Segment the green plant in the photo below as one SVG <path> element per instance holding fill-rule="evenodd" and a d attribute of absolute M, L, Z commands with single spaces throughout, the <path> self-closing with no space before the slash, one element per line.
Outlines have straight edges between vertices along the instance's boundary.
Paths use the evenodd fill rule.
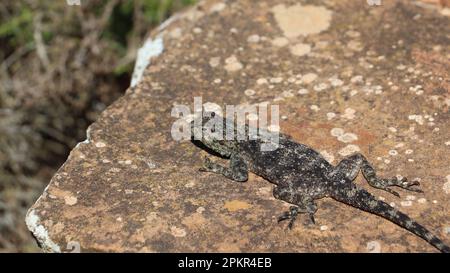
<path fill-rule="evenodd" d="M 158 24 L 176 10 L 193 3 L 193 0 L 98 0 L 82 1 L 81 7 L 69 6 L 64 1 L 32 0 L 0 1 L 0 251 L 34 251 L 38 250 L 24 223 L 25 212 L 35 201 L 54 172 L 66 158 L 69 152 L 76 143 L 84 139 L 87 126 L 94 121 L 100 112 L 122 94 L 129 85 L 136 52 L 150 28 Z"/>

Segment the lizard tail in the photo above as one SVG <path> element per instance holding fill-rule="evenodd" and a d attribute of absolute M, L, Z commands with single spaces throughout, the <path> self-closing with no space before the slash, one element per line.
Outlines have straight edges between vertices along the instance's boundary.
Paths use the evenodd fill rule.
<path fill-rule="evenodd" d="M 339 188 L 331 197 L 338 201 L 365 211 L 382 217 L 402 227 L 423 239 L 443 253 L 450 253 L 450 247 L 445 244 L 444 242 L 434 235 L 424 227 L 413 220 L 405 214 L 392 207 L 386 203 L 376 199 L 372 194 L 352 183 L 348 185 L 344 186 L 340 184 Z"/>

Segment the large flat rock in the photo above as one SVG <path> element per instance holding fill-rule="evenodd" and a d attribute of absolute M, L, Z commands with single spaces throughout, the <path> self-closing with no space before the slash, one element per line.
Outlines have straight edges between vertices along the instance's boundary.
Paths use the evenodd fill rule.
<path fill-rule="evenodd" d="M 170 131 L 175 118 L 171 117 L 171 109 L 176 103 L 193 107 L 194 96 L 201 96 L 204 102 L 239 105 L 266 102 L 280 106 L 281 131 L 290 135 L 297 141 L 313 146 L 335 165 L 347 154 L 359 150 L 372 162 L 382 177 L 399 175 L 421 180 L 424 195 L 400 190 L 401 199 L 371 187 L 360 176 L 356 182 L 414 218 L 450 244 L 450 172 L 449 163 L 450 141 L 450 61 L 450 18 L 447 11 L 432 5 L 414 1 L 382 1 L 382 6 L 372 6 L 363 1 L 321 1 L 242 0 L 236 1 L 206 1 L 176 16 L 151 34 L 161 54 L 154 54 L 140 82 L 109 108 L 89 127 L 87 139 L 76 147 L 27 216 L 27 223 L 45 251 L 79 251 L 174 252 L 367 252 L 435 252 L 433 248 L 421 239 L 383 219 L 328 199 L 319 200 L 315 225 L 302 225 L 302 217 L 292 231 L 286 230 L 286 224 L 277 224 L 276 217 L 290 206 L 272 197 L 272 184 L 252 174 L 247 183 L 234 183 L 218 175 L 197 172 L 207 153 L 190 142 L 173 140 Z"/>

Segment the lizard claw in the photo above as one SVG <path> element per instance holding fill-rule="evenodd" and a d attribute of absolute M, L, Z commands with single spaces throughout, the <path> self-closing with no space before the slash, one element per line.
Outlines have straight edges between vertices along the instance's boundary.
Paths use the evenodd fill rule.
<path fill-rule="evenodd" d="M 399 198 L 400 198 L 400 194 L 397 192 L 391 189 L 386 187 L 385 189 L 384 187 L 384 190 L 394 195 Z"/>
<path fill-rule="evenodd" d="M 278 216 L 278 223 L 285 220 L 290 219 L 288 226 L 289 229 L 291 230 L 298 214 L 298 207 L 292 206 L 291 206 L 289 211 L 284 212 L 279 218 Z"/>
<path fill-rule="evenodd" d="M 414 187 L 416 186 L 420 186 L 420 182 L 415 180 L 416 181 L 408 182 L 405 180 L 403 181 L 402 179 L 402 183 L 399 186 L 404 189 L 415 192 L 422 193 L 424 192 L 420 189 Z"/>
<path fill-rule="evenodd" d="M 281 216 L 279 216 L 277 221 L 278 223 L 282 221 L 286 220 L 290 218 L 290 212 L 286 211 L 288 212 L 284 212 Z"/>
<path fill-rule="evenodd" d="M 295 217 L 291 218 L 291 219 L 288 225 L 289 230 L 292 230 L 293 226 L 294 223 L 296 218 Z"/>
<path fill-rule="evenodd" d="M 201 172 L 209 172 L 211 169 L 211 163 L 212 163 L 210 159 L 207 157 L 205 157 L 204 162 L 204 166 L 198 169 Z"/>

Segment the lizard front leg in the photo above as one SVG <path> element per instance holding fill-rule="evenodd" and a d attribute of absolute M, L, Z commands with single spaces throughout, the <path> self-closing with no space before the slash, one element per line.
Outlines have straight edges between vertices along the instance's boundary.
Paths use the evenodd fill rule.
<path fill-rule="evenodd" d="M 377 177 L 375 170 L 363 155 L 359 153 L 355 154 L 343 159 L 333 170 L 331 173 L 332 176 L 338 174 L 345 175 L 345 177 L 352 181 L 356 178 L 360 170 L 370 186 L 380 189 L 384 190 L 396 196 L 401 196 L 396 192 L 388 187 L 397 186 L 402 188 L 408 190 L 416 192 L 422 192 L 421 190 L 413 187 L 414 186 L 420 186 L 419 182 L 416 181 L 408 182 L 406 178 L 399 179 L 395 177 L 386 179 L 381 178 Z"/>
<path fill-rule="evenodd" d="M 314 214 L 316 213 L 317 207 L 313 199 L 308 196 L 294 192 L 292 188 L 288 186 L 284 187 L 280 186 L 276 186 L 273 190 L 273 194 L 275 198 L 285 201 L 292 204 L 294 204 L 297 206 L 291 206 L 289 211 L 284 212 L 278 219 L 278 223 L 285 220 L 290 219 L 288 226 L 289 229 L 292 229 L 294 223 L 299 213 L 307 213 L 309 216 L 312 223 L 315 224 Z"/>
<path fill-rule="evenodd" d="M 205 158 L 204 167 L 200 168 L 199 171 L 206 172 L 211 172 L 221 174 L 227 178 L 236 181 L 240 182 L 244 182 L 248 180 L 248 167 L 246 163 L 243 158 L 233 153 L 230 158 L 230 167 L 225 167 L 219 164 L 212 162 L 209 158 Z"/>

